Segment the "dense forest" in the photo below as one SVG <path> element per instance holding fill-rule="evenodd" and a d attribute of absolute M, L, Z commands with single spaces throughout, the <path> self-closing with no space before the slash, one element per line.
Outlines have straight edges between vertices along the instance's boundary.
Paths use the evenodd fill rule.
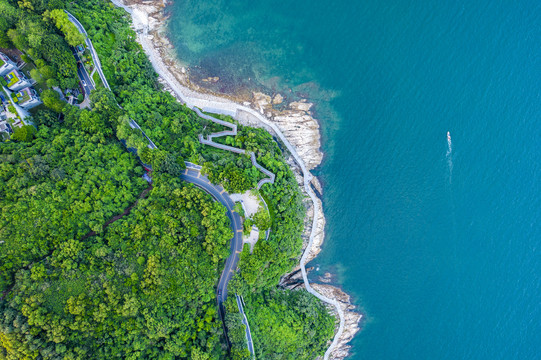
<path fill-rule="evenodd" d="M 46 79 L 48 86 L 59 86 L 63 88 L 74 88 L 78 83 L 76 62 L 71 52 L 63 33 L 58 31 L 54 15 L 49 11 L 57 9 L 58 5 L 62 6 L 62 1 L 40 1 L 25 0 L 20 2 L 3 0 L 0 4 L 0 47 L 4 48 L 15 47 L 25 54 L 23 60 L 34 63 L 36 67 L 35 76 Z"/>
<path fill-rule="evenodd" d="M 216 285 L 229 251 L 231 231 L 224 207 L 202 191 L 177 179 L 185 160 L 200 164 L 212 182 L 222 184 L 230 193 L 251 190 L 263 176 L 246 157 L 199 144 L 197 135 L 221 128 L 204 120 L 160 88 L 155 72 L 136 40 L 125 12 L 105 0 L 0 0 L 0 47 L 21 50 L 23 59 L 36 68 L 32 76 L 47 88 L 41 94 L 44 104 L 33 115 L 37 130 L 30 127 L 13 135 L 11 140 L 0 144 L 0 359 L 106 359 L 115 357 L 130 359 L 250 359 L 234 296 L 228 297 L 226 323 L 231 346 L 229 350 L 216 307 Z M 334 319 L 319 301 L 305 292 L 277 289 L 279 278 L 298 263 L 305 210 L 297 183 L 278 146 L 267 131 L 240 126 L 238 135 L 221 141 L 254 152 L 259 163 L 276 174 L 276 183 L 264 185 L 260 191 L 270 210 L 264 221 L 271 229 L 269 240 L 257 242 L 252 255 L 246 246 L 229 293 L 243 295 L 252 332 L 257 359 L 312 359 L 323 353 L 333 333 Z M 65 19 L 64 8 L 76 16 L 85 27 L 99 55 L 112 92 L 99 85 L 90 95 L 91 110 L 65 104 L 51 88 L 56 85 L 65 90 L 77 86 L 76 62 L 69 47 L 82 39 Z M 151 150 L 141 133 L 129 126 L 133 118 L 159 148 Z M 144 169 L 139 162 L 152 165 L 152 186 L 143 179 Z M 125 148 L 135 149 L 137 156 Z"/>
<path fill-rule="evenodd" d="M 142 169 L 137 163 L 134 157 L 125 151 L 118 142 L 112 141 L 104 143 L 93 141 L 89 135 L 61 127 L 48 128 L 43 125 L 32 142 L 10 142 L 0 146 L 0 202 L 2 209 L 0 217 L 0 237 L 5 241 L 0 252 L 0 290 L 5 290 L 13 281 L 14 273 L 38 259 L 45 257 L 61 243 L 67 239 L 80 237 L 93 230 L 99 232 L 106 221 L 133 203 L 145 186 L 145 181 L 141 179 Z"/>

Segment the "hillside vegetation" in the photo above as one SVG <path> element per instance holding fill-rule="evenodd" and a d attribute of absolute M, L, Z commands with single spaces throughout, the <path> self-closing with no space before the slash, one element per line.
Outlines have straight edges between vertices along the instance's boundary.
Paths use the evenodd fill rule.
<path fill-rule="evenodd" d="M 38 130 L 0 145 L 0 359 L 249 359 L 233 296 L 228 297 L 227 324 L 233 349 L 228 348 L 216 306 L 216 286 L 227 256 L 232 233 L 224 207 L 201 190 L 177 179 L 187 160 L 200 164 L 213 182 L 222 184 L 229 192 L 241 192 L 254 188 L 263 175 L 251 165 L 250 158 L 201 145 L 197 134 L 214 131 L 216 126 L 201 118 L 161 89 L 156 75 L 129 26 L 129 17 L 105 0 L 66 1 L 62 0 L 0 0 L 0 48 L 18 48 L 49 82 L 64 89 L 77 86 L 76 64 L 68 45 L 80 40 L 60 12 L 67 9 L 83 23 L 97 50 L 112 91 L 99 86 L 90 96 L 91 110 L 63 103 L 54 93 L 44 94 L 44 107 L 33 114 Z M 259 163 L 276 174 L 276 183 L 263 185 L 261 192 L 270 207 L 271 231 L 268 241 L 258 241 L 252 254 L 246 248 L 241 255 L 238 273 L 230 284 L 230 294 L 240 293 L 245 299 L 257 357 L 267 359 L 312 359 L 322 354 L 333 333 L 334 320 L 319 301 L 305 292 L 277 289 L 279 278 L 298 263 L 305 212 L 301 193 L 279 147 L 266 131 L 239 126 L 239 134 L 226 142 L 255 153 Z M 159 148 L 151 150 L 145 137 L 128 125 L 133 118 Z M 152 165 L 152 186 L 142 179 L 144 172 L 141 162 Z"/>

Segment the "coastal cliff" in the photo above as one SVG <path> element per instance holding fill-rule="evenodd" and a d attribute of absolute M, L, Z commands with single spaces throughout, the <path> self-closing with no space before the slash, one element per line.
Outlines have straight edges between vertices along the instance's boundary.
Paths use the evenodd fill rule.
<path fill-rule="evenodd" d="M 314 169 L 321 163 L 323 155 L 320 149 L 321 143 L 319 125 L 311 112 L 312 104 L 303 99 L 286 103 L 283 96 L 278 93 L 270 95 L 259 92 L 236 94 L 215 94 L 209 89 L 190 80 L 190 69 L 179 61 L 172 45 L 167 38 L 164 26 L 167 20 L 164 11 L 167 4 L 166 0 L 113 0 L 114 4 L 130 9 L 134 28 L 140 35 L 138 39 L 156 69 L 161 69 L 159 82 L 181 102 L 186 102 L 186 97 L 198 104 L 222 104 L 225 109 L 233 102 L 243 105 L 258 112 L 275 125 L 293 147 L 308 170 Z M 348 344 L 359 329 L 358 325 L 361 315 L 355 312 L 348 295 L 337 288 L 329 285 L 312 284 L 313 288 L 328 298 L 336 300 L 344 314 L 345 320 L 344 330 L 338 340 L 338 344 L 330 354 L 330 359 L 342 359 L 348 356 L 350 347 Z M 298 182 L 306 197 L 307 216 L 305 220 L 304 249 L 312 232 L 314 213 L 318 213 L 312 244 L 307 255 L 307 261 L 314 259 L 319 252 L 324 239 L 325 219 L 323 215 L 321 199 L 317 198 L 310 198 L 306 192 L 302 171 L 292 155 L 287 163 L 292 167 Z M 276 137 L 276 133 L 271 127 L 264 124 L 249 112 L 237 112 L 237 119 L 244 125 L 264 128 Z M 321 195 L 323 189 L 317 178 L 311 177 L 310 186 Z M 219 78 L 202 79 L 202 84 L 219 82 Z M 338 312 L 330 305 L 329 309 L 338 317 Z"/>
<path fill-rule="evenodd" d="M 300 156 L 309 170 L 313 169 L 321 163 L 323 155 L 319 148 L 321 147 L 319 125 L 310 112 L 313 105 L 305 100 L 291 102 L 282 110 L 276 110 L 273 105 L 282 104 L 283 98 L 279 93 L 272 96 L 259 92 L 254 92 L 251 105 L 272 121 L 276 123 L 282 132 L 286 137 L 296 148 Z"/>

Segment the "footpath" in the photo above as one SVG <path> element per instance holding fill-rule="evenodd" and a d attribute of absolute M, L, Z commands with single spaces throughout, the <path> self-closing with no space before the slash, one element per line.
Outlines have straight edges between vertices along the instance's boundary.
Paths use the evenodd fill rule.
<path fill-rule="evenodd" d="M 206 139 L 201 135 L 199 135 L 199 141 L 203 144 L 224 150 L 240 154 L 246 154 L 245 150 L 213 142 L 212 139 L 223 136 L 237 136 L 237 125 L 224 121 L 202 113 L 197 107 L 192 107 L 199 117 L 212 121 L 223 126 L 231 128 L 231 131 L 222 131 L 208 135 Z M 257 185 L 258 191 L 264 183 L 274 183 L 275 178 L 275 174 L 264 168 L 256 161 L 255 155 L 253 152 L 249 152 L 252 164 L 255 167 L 268 177 L 260 180 Z"/>
<path fill-rule="evenodd" d="M 345 320 L 344 313 L 338 302 L 319 293 L 311 287 L 307 277 L 306 264 L 317 230 L 317 223 L 320 216 L 317 205 L 317 198 L 310 185 L 312 175 L 308 170 L 296 150 L 285 137 L 276 124 L 272 123 L 266 117 L 255 110 L 229 100 L 210 95 L 197 93 L 186 87 L 181 85 L 171 73 L 163 62 L 160 56 L 154 48 L 152 40 L 148 38 L 148 22 L 143 21 L 134 14 L 133 10 L 118 0 L 111 0 L 113 4 L 126 10 L 131 16 L 136 29 L 138 40 L 149 58 L 155 70 L 169 86 L 180 100 L 184 102 L 189 108 L 199 108 L 206 112 L 232 116 L 235 120 L 247 116 L 256 120 L 274 132 L 292 155 L 301 169 L 303 176 L 304 189 L 309 196 L 313 204 L 314 212 L 312 223 L 312 228 L 308 244 L 300 260 L 300 265 L 304 283 L 307 291 L 322 301 L 333 306 L 338 314 L 340 321 L 339 327 L 331 344 L 325 353 L 324 359 L 328 360 L 332 351 L 335 349 L 344 330 Z"/>
<path fill-rule="evenodd" d="M 223 304 L 227 296 L 227 286 L 232 277 L 231 273 L 238 267 L 239 255 L 242 249 L 242 225 L 238 214 L 233 214 L 233 202 L 223 188 L 214 185 L 200 173 L 201 167 L 189 162 L 185 162 L 187 168 L 184 173 L 179 176 L 184 180 L 190 182 L 207 192 L 215 199 L 225 206 L 229 217 L 234 235 L 231 241 L 231 254 L 226 260 L 226 265 L 223 271 L 218 284 L 217 301 L 221 319 L 224 327 L 224 332 L 227 339 L 227 333 L 225 325 L 225 312 Z M 212 142 L 212 138 L 220 136 L 237 134 L 237 126 L 232 124 L 201 113 L 200 110 L 194 107 L 193 109 L 200 116 L 206 119 L 233 129 L 230 131 L 226 131 L 209 135 L 205 143 L 201 135 L 199 138 L 202 143 L 219 148 L 223 149 L 224 145 Z M 107 89 L 111 90 L 101 68 L 101 64 L 90 40 L 83 26 L 73 15 L 66 11 L 70 20 L 86 38 L 86 42 L 91 51 L 91 55 L 102 80 Z M 254 152 L 250 152 L 252 164 L 269 177 L 259 181 L 258 185 L 258 189 L 265 183 L 273 183 L 275 178 L 274 174 L 260 166 L 256 161 Z M 251 333 L 241 302 L 237 301 L 239 310 L 244 316 L 243 322 L 246 326 L 246 338 L 251 355 L 255 358 Z M 157 147 L 136 122 L 136 121 L 130 118 L 129 122 L 130 128 L 139 130 L 149 143 L 148 147 L 151 149 L 157 149 Z M 128 214 L 137 202 L 135 202 L 121 214 L 109 221 L 104 227 L 124 216 Z M 244 154 L 246 150 L 227 147 L 229 151 Z M 153 185 L 151 185 L 140 195 L 144 198 Z M 190 176 L 189 171 L 195 172 L 196 176 Z M 84 236 L 87 237 L 96 234 L 92 232 Z M 118 108 L 122 108 L 118 103 Z"/>
<path fill-rule="evenodd" d="M 292 155 L 302 171 L 304 188 L 313 203 L 314 212 L 311 231 L 308 244 L 300 260 L 300 264 L 303 280 L 307 291 L 322 301 L 333 306 L 338 314 L 340 321 L 339 327 L 331 344 L 325 353 L 324 359 L 328 360 L 331 353 L 337 345 L 344 330 L 345 320 L 344 313 L 337 300 L 326 297 L 311 287 L 307 277 L 306 264 L 317 230 L 317 223 L 320 216 L 317 205 L 317 198 L 310 184 L 313 176 L 308 170 L 296 150 L 285 137 L 276 124 L 270 121 L 263 115 L 251 108 L 241 105 L 229 100 L 205 94 L 199 94 L 180 84 L 168 69 L 154 48 L 152 40 L 148 38 L 148 23 L 142 22 L 134 16 L 134 11 L 117 0 L 111 0 L 113 4 L 126 10 L 132 17 L 134 24 L 137 22 L 140 28 L 136 30 L 139 41 L 157 73 L 164 79 L 176 95 L 190 108 L 197 112 L 196 108 L 200 108 L 205 112 L 228 115 L 238 120 L 242 117 L 252 118 L 274 132 Z M 92 56 L 95 53 L 92 46 Z M 99 61 L 94 63 L 99 66 Z"/>

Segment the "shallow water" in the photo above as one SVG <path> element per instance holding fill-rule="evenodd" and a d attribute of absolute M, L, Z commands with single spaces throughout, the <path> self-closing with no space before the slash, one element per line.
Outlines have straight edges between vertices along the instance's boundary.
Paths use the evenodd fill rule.
<path fill-rule="evenodd" d="M 324 136 L 325 162 L 316 172 L 324 183 L 324 205 L 328 226 L 323 251 L 314 262 L 320 265 L 319 275 L 331 270 L 337 280 L 365 313 L 362 332 L 353 340 L 355 359 L 541 359 L 541 210 L 540 189 L 541 121 L 541 49 L 541 4 L 536 1 L 509 2 L 501 1 L 452 2 L 402 1 L 269 1 L 176 1 L 171 7 L 170 35 L 181 59 L 194 67 L 201 77 L 218 75 L 227 88 L 244 86 L 263 87 L 293 98 L 306 96 L 315 101 Z M 452 152 L 448 154 L 447 130 L 452 135 Z"/>

